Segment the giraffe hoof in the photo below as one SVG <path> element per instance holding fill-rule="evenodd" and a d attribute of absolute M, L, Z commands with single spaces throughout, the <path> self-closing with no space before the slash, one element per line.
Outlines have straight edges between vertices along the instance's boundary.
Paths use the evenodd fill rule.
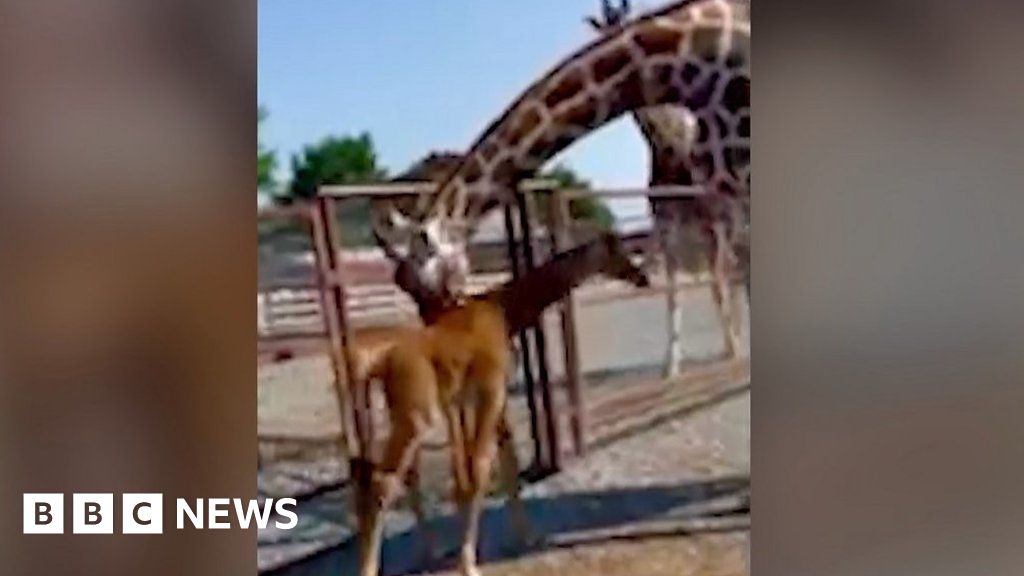
<path fill-rule="evenodd" d="M 737 360 L 740 356 L 741 345 L 738 342 L 731 342 L 727 346 L 725 352 L 725 360 Z"/>
<path fill-rule="evenodd" d="M 476 556 L 475 551 L 473 552 L 463 550 L 461 554 L 460 565 L 460 573 L 464 576 L 482 576 L 476 562 Z"/>
<path fill-rule="evenodd" d="M 463 566 L 460 571 L 463 576 L 482 576 L 478 568 L 474 565 L 470 566 Z"/>
<path fill-rule="evenodd" d="M 662 370 L 662 379 L 670 379 L 678 377 L 682 371 L 679 363 L 674 362 Z"/>

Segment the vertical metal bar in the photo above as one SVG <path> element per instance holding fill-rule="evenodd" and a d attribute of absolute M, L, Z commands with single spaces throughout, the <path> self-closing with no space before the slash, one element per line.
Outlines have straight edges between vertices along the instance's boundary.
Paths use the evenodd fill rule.
<path fill-rule="evenodd" d="M 530 430 L 534 453 L 534 468 L 544 468 L 545 458 L 543 444 L 541 440 L 541 432 L 538 420 L 539 416 L 536 402 L 535 389 L 532 366 L 532 357 L 526 331 L 522 330 L 518 335 L 522 355 L 521 359 L 524 378 L 526 399 L 529 413 Z M 520 276 L 520 263 L 516 238 L 514 220 L 512 214 L 512 207 L 507 204 L 503 207 L 507 246 L 507 252 L 512 278 L 517 280 Z"/>
<path fill-rule="evenodd" d="M 549 464 L 556 471 L 561 469 L 561 450 L 556 412 L 554 408 L 549 375 L 546 341 L 542 314 L 535 324 L 527 330 L 532 333 L 537 359 L 537 366 L 545 423 L 545 429 L 548 446 Z M 517 190 L 516 199 L 520 220 L 521 236 L 525 266 L 527 273 L 536 267 L 529 203 L 525 192 Z"/>
<path fill-rule="evenodd" d="M 338 405 L 338 414 L 341 424 L 342 448 L 349 458 L 358 453 L 359 448 L 349 411 L 352 405 L 345 374 L 345 362 L 341 332 L 336 312 L 337 306 L 334 293 L 331 289 L 331 263 L 328 254 L 330 250 L 322 216 L 323 206 L 318 203 L 310 205 L 309 218 L 313 247 L 313 252 L 316 262 L 316 285 L 321 295 L 321 313 L 324 319 L 324 327 L 328 337 L 328 352 L 331 359 L 331 368 L 334 378 L 335 397 Z"/>
<path fill-rule="evenodd" d="M 579 365 L 579 348 L 576 327 L 576 304 L 571 291 L 562 301 L 560 315 L 566 377 L 566 388 L 570 406 L 569 417 L 569 424 L 576 456 L 582 456 L 586 451 L 585 438 L 587 427 L 586 411 L 583 400 L 581 371 Z M 568 200 L 560 190 L 554 190 L 551 195 L 548 207 L 550 212 L 552 253 L 557 253 L 568 249 L 571 242 L 569 228 L 571 221 Z"/>
<path fill-rule="evenodd" d="M 357 381 L 355 370 L 355 359 L 352 347 L 352 337 L 347 311 L 347 302 L 338 252 L 340 237 L 334 215 L 334 198 L 321 196 L 317 199 L 327 248 L 326 256 L 330 271 L 328 282 L 328 291 L 332 294 L 334 313 L 339 333 L 345 370 L 346 388 L 350 390 L 353 419 L 353 426 L 358 446 L 358 455 L 368 459 L 373 440 L 369 421 L 368 406 L 369 397 L 366 383 Z"/>

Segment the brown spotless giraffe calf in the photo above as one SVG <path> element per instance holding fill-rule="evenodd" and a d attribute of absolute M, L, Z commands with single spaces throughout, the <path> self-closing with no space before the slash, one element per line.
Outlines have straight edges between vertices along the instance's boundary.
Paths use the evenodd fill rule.
<path fill-rule="evenodd" d="M 712 291 L 723 332 L 727 357 L 736 357 L 740 346 L 740 317 L 736 306 L 738 294 L 733 291 L 731 281 L 738 258 L 734 251 L 734 244 L 741 242 L 739 233 L 747 224 L 743 212 L 729 206 L 732 196 L 716 196 L 717 190 L 709 189 L 707 195 L 691 197 L 650 197 L 655 233 L 663 253 L 668 286 L 667 299 L 669 318 L 668 346 L 665 364 L 665 376 L 677 376 L 683 358 L 682 343 L 683 313 L 678 303 L 678 271 L 688 268 L 683 257 L 687 244 L 696 245 L 703 256 L 708 257 L 708 268 L 713 275 Z M 649 147 L 651 185 L 693 185 L 710 180 L 695 169 L 692 154 L 702 144 L 698 137 L 709 132 L 700 128 L 700 122 L 714 122 L 714 117 L 701 119 L 681 105 L 664 105 L 632 111 L 632 116 Z M 586 21 L 601 33 L 611 33 L 626 23 L 631 9 L 629 0 L 622 0 L 617 8 L 608 0 L 602 0 L 602 18 L 587 17 Z M 738 182 L 744 197 L 749 197 L 749 188 L 746 182 Z M 731 215 L 722 220 L 715 220 L 723 214 L 718 204 Z"/>
<path fill-rule="evenodd" d="M 661 104 L 682 105 L 698 119 L 698 136 L 689 154 L 677 149 L 674 153 L 688 160 L 697 183 L 720 192 L 715 197 L 743 199 L 749 190 L 750 128 L 750 44 L 749 3 L 739 1 L 717 0 L 683 0 L 629 22 L 599 37 L 557 65 L 516 99 L 478 138 L 436 194 L 424 195 L 411 218 L 403 217 L 385 203 L 376 203 L 373 215 L 375 233 L 396 257 L 409 262 L 422 289 L 439 294 L 457 292 L 469 266 L 465 243 L 487 211 L 509 200 L 518 181 L 539 169 L 547 160 L 580 138 L 622 114 Z M 708 202 L 709 221 L 728 221 L 735 210 L 735 202 Z"/>
<path fill-rule="evenodd" d="M 384 389 L 391 427 L 382 459 L 371 475 L 358 475 L 357 481 L 371 484 L 360 489 L 370 495 L 359 508 L 360 526 L 361 576 L 378 575 L 384 513 L 399 494 L 426 434 L 442 415 L 446 423 L 450 440 L 456 500 L 463 515 L 464 529 L 459 565 L 463 576 L 477 576 L 476 557 L 479 519 L 500 433 L 510 430 L 505 419 L 506 382 L 511 366 L 510 337 L 538 320 L 542 312 L 588 278 L 599 273 L 643 287 L 650 283 L 646 275 L 632 263 L 617 237 L 607 233 L 588 243 L 558 255 L 522 276 L 438 314 L 430 325 L 401 336 L 387 351 L 377 371 Z M 500 466 L 504 475 L 517 473 L 514 463 Z M 501 457 L 506 458 L 512 442 L 506 442 Z M 514 479 L 504 478 L 507 487 L 516 484 Z M 470 413 L 473 418 L 463 419 L 460 412 Z"/>
<path fill-rule="evenodd" d="M 368 387 L 383 376 L 387 363 L 387 354 L 403 337 L 421 329 L 417 324 L 402 324 L 390 326 L 354 329 L 350 345 L 353 353 L 355 381 L 350 385 Z M 503 426 L 500 431 L 504 487 L 511 505 L 509 514 L 515 535 L 521 544 L 528 544 L 532 538 L 520 494 L 520 485 L 518 481 L 519 464 L 510 430 Z M 397 261 L 394 276 L 396 284 L 409 294 L 416 306 L 422 325 L 431 325 L 444 313 L 459 303 L 444 294 L 437 294 L 424 289 L 408 261 L 394 258 L 395 254 L 387 254 Z M 458 166 L 462 155 L 450 151 L 438 152 L 434 151 L 422 158 L 407 170 L 390 181 L 395 182 L 443 182 L 446 176 Z M 436 553 L 436 540 L 427 520 L 419 473 L 418 454 L 409 467 L 406 484 L 410 498 L 409 503 L 416 519 L 417 526 L 424 534 L 424 557 L 432 559 Z M 353 479 L 366 485 L 373 468 L 371 461 L 364 456 L 351 461 Z M 386 202 L 401 206 L 409 204 L 409 197 L 403 197 L 396 200 L 374 200 L 370 203 Z"/>

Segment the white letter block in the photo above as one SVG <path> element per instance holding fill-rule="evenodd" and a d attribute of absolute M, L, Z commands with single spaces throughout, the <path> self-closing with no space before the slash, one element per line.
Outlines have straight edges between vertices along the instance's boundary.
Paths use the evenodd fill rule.
<path fill-rule="evenodd" d="M 163 534 L 163 519 L 162 510 L 163 498 L 162 494 L 127 494 L 122 495 L 122 534 Z"/>
<path fill-rule="evenodd" d="M 63 506 L 63 494 L 57 493 L 24 493 L 23 498 L 23 534 L 63 534 L 64 527 Z"/>
<path fill-rule="evenodd" d="M 114 518 L 113 494 L 77 494 L 73 495 L 73 534 L 113 534 Z"/>

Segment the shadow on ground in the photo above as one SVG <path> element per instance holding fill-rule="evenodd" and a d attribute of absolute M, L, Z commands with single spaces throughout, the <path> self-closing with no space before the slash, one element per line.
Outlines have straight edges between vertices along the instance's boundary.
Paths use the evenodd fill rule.
<path fill-rule="evenodd" d="M 512 559 L 554 548 L 602 543 L 612 540 L 635 539 L 677 535 L 749 529 L 749 478 L 745 476 L 729 476 L 712 480 L 673 486 L 650 486 L 532 498 L 525 501 L 533 530 L 541 537 L 539 543 L 528 547 L 513 547 L 508 545 L 513 539 L 504 506 L 489 505 L 481 522 L 480 564 Z M 461 525 L 451 513 L 431 520 L 429 528 L 439 540 L 440 560 L 428 561 L 422 555 L 422 534 L 413 529 L 402 531 L 389 537 L 384 544 L 381 570 L 382 576 L 398 576 L 453 567 Z M 357 539 L 351 538 L 339 545 L 292 564 L 264 573 L 285 576 L 308 576 L 330 574 L 357 574 L 358 560 Z"/>

